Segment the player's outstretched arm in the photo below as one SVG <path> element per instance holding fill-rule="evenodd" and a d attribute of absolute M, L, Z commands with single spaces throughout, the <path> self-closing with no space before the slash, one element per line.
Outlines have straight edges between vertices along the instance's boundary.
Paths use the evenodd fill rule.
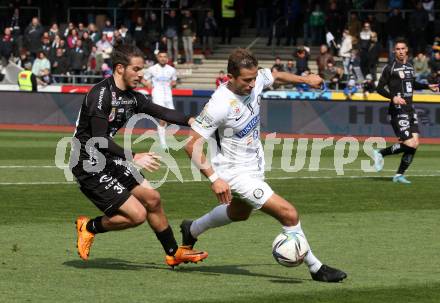
<path fill-rule="evenodd" d="M 206 156 L 203 150 L 205 140 L 201 135 L 196 132 L 192 130 L 190 133 L 190 139 L 185 146 L 185 150 L 188 155 L 192 161 L 200 170 L 212 183 L 211 187 L 218 199 L 220 203 L 228 204 L 232 201 L 232 196 L 230 188 L 228 183 L 218 177 L 212 167 L 207 160 Z"/>
<path fill-rule="evenodd" d="M 323 83 L 323 80 L 319 75 L 313 74 L 306 76 L 300 76 L 293 74 L 285 72 L 281 72 L 273 71 L 272 74 L 274 81 L 278 81 L 283 83 L 286 84 L 303 84 L 301 83 L 307 84 L 314 88 L 320 88 L 322 83 Z"/>
<path fill-rule="evenodd" d="M 155 104 L 150 100 L 145 101 L 147 102 L 143 102 L 138 105 L 138 113 L 145 113 L 150 115 L 158 119 L 163 120 L 169 123 L 184 126 L 190 126 L 189 122 L 191 117 L 183 114 L 183 113 Z"/>

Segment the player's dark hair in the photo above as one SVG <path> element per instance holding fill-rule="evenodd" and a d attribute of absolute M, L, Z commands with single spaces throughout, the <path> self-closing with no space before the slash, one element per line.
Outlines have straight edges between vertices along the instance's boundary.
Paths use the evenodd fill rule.
<path fill-rule="evenodd" d="M 236 48 L 238 49 L 233 50 L 229 57 L 228 61 L 227 72 L 233 76 L 234 77 L 238 77 L 240 74 L 240 69 L 244 68 L 249 69 L 254 67 L 258 67 L 258 61 L 253 54 L 249 50 L 240 48 Z"/>
<path fill-rule="evenodd" d="M 115 46 L 112 52 L 111 57 L 112 67 L 114 71 L 116 67 L 119 63 L 125 67 L 129 65 L 130 63 L 131 58 L 135 57 L 139 57 L 143 58 L 144 56 L 143 52 L 137 47 L 133 45 L 126 44 L 122 44 Z"/>
<path fill-rule="evenodd" d="M 408 43 L 406 39 L 402 37 L 398 37 L 398 39 L 397 37 L 394 43 L 394 48 L 398 43 L 402 43 L 406 45 L 407 47 L 408 45 Z"/>

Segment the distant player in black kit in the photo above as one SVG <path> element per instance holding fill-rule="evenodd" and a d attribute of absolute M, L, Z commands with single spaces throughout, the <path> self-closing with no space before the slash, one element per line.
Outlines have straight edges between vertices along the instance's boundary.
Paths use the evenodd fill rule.
<path fill-rule="evenodd" d="M 81 190 L 105 215 L 91 219 L 84 216 L 78 217 L 76 221 L 78 237 L 77 241 L 78 253 L 83 260 L 87 260 L 95 235 L 102 232 L 121 230 L 137 226 L 147 221 L 156 234 L 166 253 L 166 263 L 172 267 L 184 262 L 197 262 L 207 257 L 207 252 L 196 251 L 184 246 L 178 247 L 162 207 L 159 193 L 150 186 L 149 182 L 141 178 L 135 178 L 134 173 L 141 177 L 129 160 L 149 171 L 155 170 L 159 167 L 158 158 L 154 153 L 137 153 L 132 155 L 114 142 L 112 138 L 121 127 L 136 113 L 145 113 L 170 123 L 188 126 L 194 119 L 172 110 L 153 104 L 151 98 L 133 90 L 139 83 L 143 76 L 144 61 L 142 52 L 136 47 L 129 45 L 121 45 L 114 48 L 112 54 L 113 76 L 96 84 L 85 97 L 80 112 L 74 137 L 81 143 L 78 164 L 71 160 L 70 166 Z M 74 147 L 73 153 L 78 152 Z M 123 161 L 130 164 L 123 165 Z"/>
<path fill-rule="evenodd" d="M 419 134 L 418 121 L 412 101 L 414 89 L 429 89 L 435 92 L 439 90 L 438 84 L 422 84 L 415 81 L 414 68 L 408 61 L 408 49 L 407 42 L 403 39 L 397 39 L 394 46 L 395 60 L 386 65 L 383 71 L 377 88 L 377 92 L 384 97 L 390 99 L 389 112 L 391 119 L 391 124 L 397 137 L 398 137 L 400 142 L 379 151 L 374 151 L 374 157 L 375 167 L 378 172 L 383 169 L 383 157 L 395 154 L 403 153 L 401 162 L 396 174 L 393 178 L 393 182 L 407 184 L 412 183 L 405 178 L 404 173 L 411 163 L 416 152 L 419 142 Z"/>

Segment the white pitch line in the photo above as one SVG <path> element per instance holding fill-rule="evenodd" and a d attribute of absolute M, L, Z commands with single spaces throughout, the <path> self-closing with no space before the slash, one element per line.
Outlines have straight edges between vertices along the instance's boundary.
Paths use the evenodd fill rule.
<path fill-rule="evenodd" d="M 17 168 L 21 169 L 30 168 L 40 168 L 55 169 L 55 168 L 59 169 L 68 168 L 68 166 L 64 166 L 58 167 L 54 165 L 29 165 L 31 166 L 23 165 L 0 165 L 0 169 L 13 169 Z M 286 173 L 310 172 L 329 171 L 336 171 L 336 168 L 326 167 L 319 167 L 318 170 L 310 170 L 310 168 L 303 168 L 297 172 L 292 172 L 286 171 Z M 373 172 L 377 172 L 374 170 L 369 170 L 365 171 L 361 169 L 355 168 L 343 168 L 344 171 L 360 171 L 368 173 Z M 415 170 L 411 169 L 412 172 L 436 173 L 440 173 L 440 170 Z M 190 166 L 169 166 L 170 169 L 176 168 L 187 169 L 193 168 Z M 395 172 L 395 169 L 383 169 L 382 172 Z M 271 170 L 282 170 L 285 171 L 284 168 L 278 167 L 272 167 Z M 161 168 L 165 168 L 168 166 L 164 166 Z M 270 170 L 266 170 L 266 172 L 270 171 Z"/>
<path fill-rule="evenodd" d="M 391 178 L 391 176 L 300 176 L 296 177 L 268 177 L 264 180 L 283 180 L 304 179 L 359 179 L 382 178 Z M 67 182 L 69 181 L 61 182 L 47 182 L 41 181 L 43 182 L 0 182 L 0 185 L 60 185 L 71 185 L 78 184 L 75 182 Z M 203 182 L 208 182 L 208 180 L 200 180 L 202 181 L 194 180 L 189 179 L 182 182 L 178 180 L 169 180 L 164 183 L 182 183 Z M 439 175 L 415 174 L 413 175 L 405 175 L 411 177 L 440 177 Z M 153 183 L 161 181 L 159 180 L 148 180 Z"/>

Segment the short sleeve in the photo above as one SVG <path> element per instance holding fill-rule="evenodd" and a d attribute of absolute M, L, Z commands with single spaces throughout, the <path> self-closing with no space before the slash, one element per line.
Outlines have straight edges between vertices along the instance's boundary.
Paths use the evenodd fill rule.
<path fill-rule="evenodd" d="M 151 67 L 147 69 L 144 75 L 144 79 L 148 81 L 152 79 L 153 75 L 152 74 L 152 67 Z"/>
<path fill-rule="evenodd" d="M 197 116 L 191 127 L 194 131 L 201 135 L 203 138 L 207 139 L 213 135 L 213 134 L 218 128 L 227 118 L 229 110 L 227 103 L 223 102 L 219 102 L 212 98 L 205 106 L 201 113 Z"/>
<path fill-rule="evenodd" d="M 176 81 L 177 79 L 177 73 L 175 68 L 172 68 L 171 79 L 172 81 Z"/>
<path fill-rule="evenodd" d="M 91 117 L 93 116 L 101 118 L 107 119 L 110 113 L 111 109 L 111 99 L 109 91 L 107 87 L 103 86 L 99 87 L 95 87 L 86 95 L 85 100 L 85 104 L 87 108 L 87 115 Z"/>
<path fill-rule="evenodd" d="M 262 81 L 262 83 L 264 88 L 267 88 L 273 85 L 274 79 L 270 70 L 271 69 L 265 68 L 263 68 L 258 70 L 258 78 L 261 78 L 261 80 L 259 79 L 257 80 Z"/>

